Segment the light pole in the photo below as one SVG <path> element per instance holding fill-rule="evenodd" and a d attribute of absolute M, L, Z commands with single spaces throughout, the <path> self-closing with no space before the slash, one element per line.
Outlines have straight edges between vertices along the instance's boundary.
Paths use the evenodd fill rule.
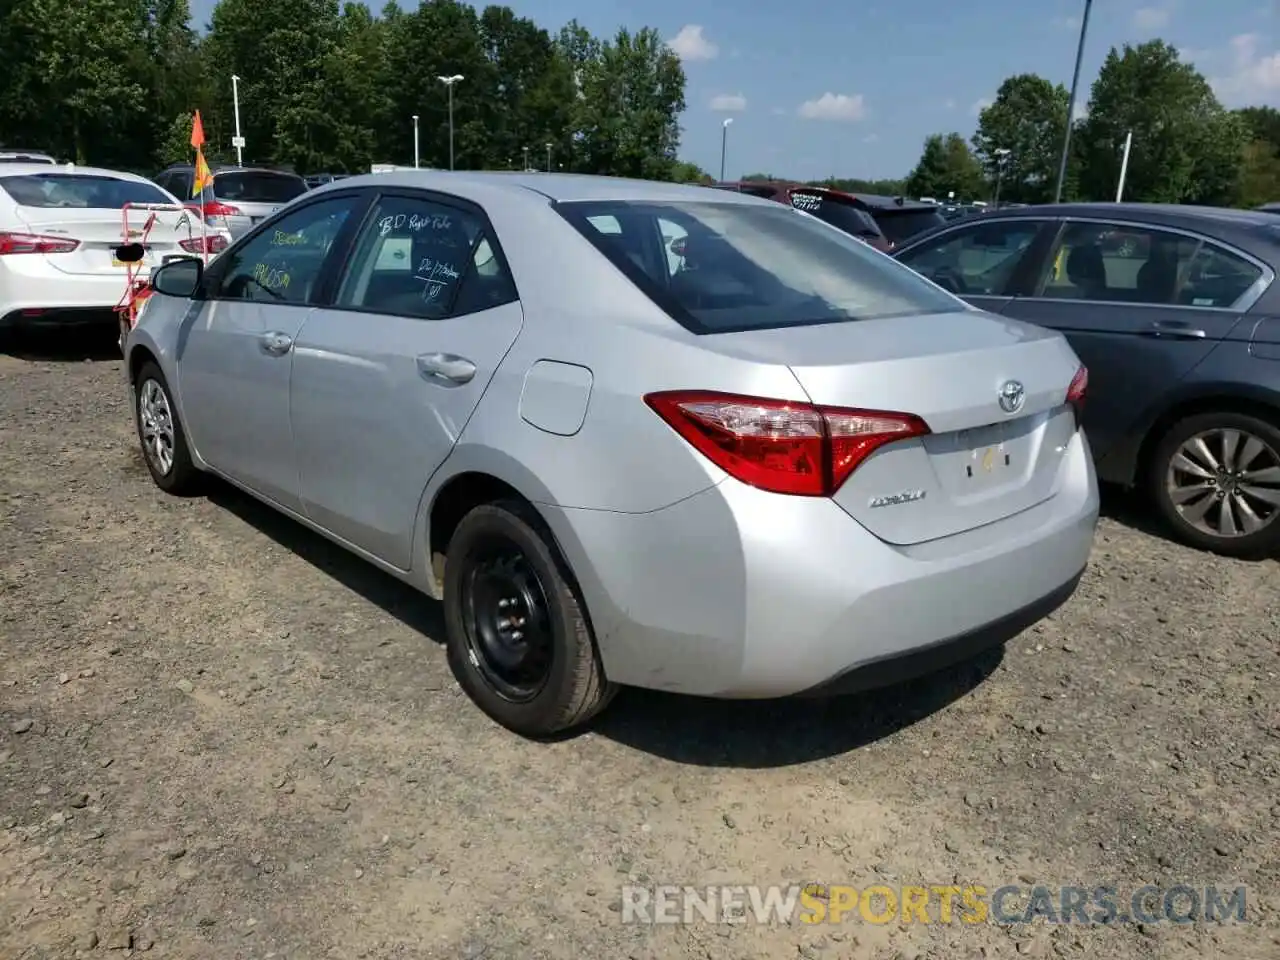
<path fill-rule="evenodd" d="M 451 76 L 438 76 L 438 80 L 445 84 L 448 89 L 449 140 L 450 171 L 454 169 L 455 165 L 454 144 L 454 123 L 453 88 L 455 83 L 464 79 L 462 75 L 456 74 Z"/>
<path fill-rule="evenodd" d="M 998 148 L 993 152 L 996 158 L 997 172 L 997 179 L 995 187 L 995 192 L 993 200 L 993 208 L 998 210 L 998 205 L 1004 164 L 1006 158 L 1013 152 L 1008 148 Z"/>
<path fill-rule="evenodd" d="M 545 146 L 546 149 L 547 163 L 546 169 L 548 173 L 552 172 L 552 143 L 546 143 Z"/>
<path fill-rule="evenodd" d="M 235 127 L 235 135 L 233 142 L 237 155 L 237 166 L 243 166 L 243 157 L 242 153 L 245 143 L 241 130 L 238 91 L 238 83 L 240 79 L 237 75 L 232 75 L 233 93 L 233 104 Z"/>
<path fill-rule="evenodd" d="M 522 172 L 530 172 L 529 159 L 529 148 L 526 146 L 522 148 L 523 158 Z"/>
<path fill-rule="evenodd" d="M 420 165 L 419 115 L 412 115 L 413 129 L 414 155 L 414 166 L 417 170 Z"/>
<path fill-rule="evenodd" d="M 729 126 L 733 121 L 733 118 L 726 118 L 722 124 L 722 144 L 720 174 L 720 181 L 724 183 L 726 174 L 727 138 L 727 130 Z"/>
<path fill-rule="evenodd" d="M 1064 184 L 1069 155 L 1079 79 L 1088 23 L 1092 0 L 1085 0 L 1084 11 L 1081 26 L 1068 107 L 1068 113 L 1055 192 L 1054 203 L 1060 203 Z"/>
<path fill-rule="evenodd" d="M 1133 135 L 1132 130 L 1127 132 L 1123 150 L 1123 155 L 1117 190 L 1116 199 L 1117 203 L 1121 202 L 1125 184 L 1129 162 Z"/>

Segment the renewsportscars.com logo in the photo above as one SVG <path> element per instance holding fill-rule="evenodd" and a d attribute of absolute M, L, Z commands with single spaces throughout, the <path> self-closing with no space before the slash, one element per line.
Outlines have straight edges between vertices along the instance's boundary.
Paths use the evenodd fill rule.
<path fill-rule="evenodd" d="M 905 924 L 1026 924 L 1035 923 L 1091 925 L 1245 921 L 1247 894 L 1245 886 L 1144 885 L 1124 895 L 1117 887 L 1103 884 L 1091 886 L 1005 885 L 993 888 L 981 885 L 867 886 L 807 884 L 786 886 L 716 885 L 699 887 L 675 885 L 623 887 L 621 917 L 623 923 L 660 924 L 712 923 L 777 925 L 859 922 L 878 924 L 897 922 Z"/>

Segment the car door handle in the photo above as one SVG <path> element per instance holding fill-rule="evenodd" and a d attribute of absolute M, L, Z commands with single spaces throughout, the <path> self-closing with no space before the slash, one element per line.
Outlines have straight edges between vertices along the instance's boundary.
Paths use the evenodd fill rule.
<path fill-rule="evenodd" d="M 260 342 L 263 351 L 272 356 L 283 356 L 291 350 L 294 342 L 292 338 L 281 332 L 272 331 L 262 335 Z"/>
<path fill-rule="evenodd" d="M 458 384 L 465 384 L 474 378 L 477 369 L 474 363 L 464 357 L 447 353 L 420 354 L 416 359 L 417 369 L 421 375 L 429 379 L 434 378 Z"/>
<path fill-rule="evenodd" d="M 1142 333 L 1147 336 L 1175 339 L 1204 339 L 1208 336 L 1205 330 L 1193 327 L 1188 323 L 1180 321 L 1154 321 Z"/>

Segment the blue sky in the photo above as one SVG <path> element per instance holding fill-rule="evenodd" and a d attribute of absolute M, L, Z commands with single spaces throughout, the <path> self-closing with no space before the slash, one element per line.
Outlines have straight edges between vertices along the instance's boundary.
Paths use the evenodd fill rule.
<path fill-rule="evenodd" d="M 553 31 L 575 17 L 596 35 L 610 36 L 620 27 L 654 26 L 682 57 L 688 79 L 681 156 L 719 176 L 722 122 L 729 117 L 727 174 L 731 177 L 756 170 L 809 180 L 830 175 L 873 177 L 904 176 L 917 160 L 924 137 L 933 132 L 973 133 L 979 107 L 991 98 L 1003 77 L 1032 71 L 1069 86 L 1085 0 L 981 0 L 961 5 L 952 0 L 862 0 L 841 5 L 811 0 L 755 5 L 735 0 L 651 0 L 644 4 L 610 0 L 510 0 L 508 6 Z M 1083 101 L 1109 47 L 1159 36 L 1179 47 L 1210 79 L 1227 105 L 1280 104 L 1280 0 L 1095 0 L 1090 18 L 1080 89 Z M 196 24 L 206 24 L 214 0 L 191 0 Z"/>

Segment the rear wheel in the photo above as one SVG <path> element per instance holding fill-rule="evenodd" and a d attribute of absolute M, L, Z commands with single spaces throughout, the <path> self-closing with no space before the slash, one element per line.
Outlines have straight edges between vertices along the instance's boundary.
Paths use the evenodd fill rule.
<path fill-rule="evenodd" d="M 176 495 L 183 495 L 196 490 L 201 474 L 192 462 L 184 431 L 164 375 L 153 360 L 143 364 L 135 381 L 134 400 L 136 426 L 144 459 L 154 481 L 163 491 Z"/>
<path fill-rule="evenodd" d="M 615 689 L 605 679 L 581 598 L 537 517 L 521 503 L 508 501 L 476 507 L 462 519 L 452 537 L 446 554 L 444 596 L 448 659 L 455 678 L 475 703 L 494 720 L 520 735 L 533 738 L 549 736 L 586 723 L 610 702 Z"/>
<path fill-rule="evenodd" d="M 1177 538 L 1190 545 L 1229 556 L 1249 557 L 1265 555 L 1280 548 L 1280 428 L 1275 424 L 1247 414 L 1223 412 L 1194 415 L 1176 423 L 1160 441 L 1154 456 L 1150 478 L 1156 503 Z"/>

